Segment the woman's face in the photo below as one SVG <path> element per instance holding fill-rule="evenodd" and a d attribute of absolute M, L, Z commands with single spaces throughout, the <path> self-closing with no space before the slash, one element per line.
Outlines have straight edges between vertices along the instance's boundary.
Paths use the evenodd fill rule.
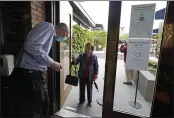
<path fill-rule="evenodd" d="M 91 46 L 89 45 L 88 44 L 85 48 L 85 52 L 87 55 L 92 53 Z"/>

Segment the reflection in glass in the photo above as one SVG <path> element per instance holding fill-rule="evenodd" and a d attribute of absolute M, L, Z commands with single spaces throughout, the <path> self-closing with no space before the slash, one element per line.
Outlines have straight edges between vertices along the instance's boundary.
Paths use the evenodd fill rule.
<path fill-rule="evenodd" d="M 69 42 L 70 44 L 69 38 L 66 38 L 66 40 L 64 40 L 63 44 L 64 42 L 64 76 L 65 78 L 67 74 L 68 76 L 69 72 L 70 65 L 69 62 L 70 58 L 69 55 L 70 51 Z M 66 86 L 65 85 L 65 87 L 66 87 Z"/>
<path fill-rule="evenodd" d="M 174 61 L 173 63 L 174 57 L 173 59 L 174 55 L 173 51 L 174 49 L 174 42 L 173 33 L 174 29 L 173 28 L 173 24 L 165 24 L 164 29 L 163 37 L 163 41 L 161 51 L 161 58 L 159 66 L 158 75 L 158 83 L 156 89 L 156 91 L 152 116 L 155 117 L 172 117 L 173 115 L 173 82 L 174 74 L 173 76 L 174 70 Z M 164 108 L 165 109 L 160 109 L 160 108 Z"/>

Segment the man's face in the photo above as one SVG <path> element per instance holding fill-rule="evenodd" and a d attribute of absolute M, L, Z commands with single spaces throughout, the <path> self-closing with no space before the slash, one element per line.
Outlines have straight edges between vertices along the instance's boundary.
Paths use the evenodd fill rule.
<path fill-rule="evenodd" d="M 68 31 L 66 31 L 62 29 L 56 29 L 56 36 L 58 37 L 67 38 L 68 36 Z"/>

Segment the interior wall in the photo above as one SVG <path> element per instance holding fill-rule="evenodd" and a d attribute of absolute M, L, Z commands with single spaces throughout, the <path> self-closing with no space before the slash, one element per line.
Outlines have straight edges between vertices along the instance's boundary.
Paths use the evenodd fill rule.
<path fill-rule="evenodd" d="M 27 34 L 31 28 L 31 24 L 30 9 L 30 2 L 21 2 L 12 1 L 14 2 L 5 1 L 7 2 L 3 2 L 2 9 L 1 8 L 2 13 L 3 31 L 4 44 L 2 48 L 2 53 L 9 54 L 14 54 L 16 57 L 16 55 L 19 51 L 25 39 Z"/>
<path fill-rule="evenodd" d="M 30 2 L 25 2 L 19 1 L 21 2 L 15 1 L 6 1 L 4 2 L 0 2 L 1 4 L 2 18 L 2 22 L 3 36 L 4 43 L 5 44 L 1 45 L 1 54 L 11 54 L 15 56 L 16 57 L 21 48 L 26 37 L 26 35 L 31 28 L 30 6 Z M 10 90 L 10 84 L 9 86 L 10 81 L 10 77 L 8 76 L 1 76 L 0 80 L 1 96 L 1 117 L 10 117 L 11 105 L 11 103 L 10 103 L 12 100 L 13 99 L 9 90 Z"/>
<path fill-rule="evenodd" d="M 32 27 L 33 27 L 37 24 L 43 21 L 45 21 L 45 14 L 46 16 L 45 11 L 45 6 L 44 1 L 31 1 L 31 17 Z"/>

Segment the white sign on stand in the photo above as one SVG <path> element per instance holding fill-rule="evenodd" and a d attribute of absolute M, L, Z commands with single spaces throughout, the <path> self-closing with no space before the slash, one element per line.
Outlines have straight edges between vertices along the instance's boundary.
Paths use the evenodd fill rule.
<path fill-rule="evenodd" d="M 142 5 L 133 5 L 131 11 L 131 17 L 129 33 L 129 38 L 127 48 L 127 52 L 126 69 L 129 70 L 135 70 L 138 72 L 137 76 L 136 89 L 135 96 L 135 100 L 130 100 L 129 103 L 130 106 L 137 109 L 141 109 L 142 107 L 142 105 L 138 102 L 137 102 L 138 80 L 139 82 L 139 71 L 142 70 L 147 70 L 148 66 L 149 54 L 151 41 L 153 25 L 154 20 L 155 10 L 156 4 L 144 4 Z"/>
<path fill-rule="evenodd" d="M 132 5 L 131 13 L 131 17 L 129 33 L 129 38 L 151 38 L 152 34 L 153 24 L 154 20 L 155 10 L 156 4 L 144 4 L 140 5 Z"/>
<path fill-rule="evenodd" d="M 148 67 L 149 55 L 151 40 L 149 39 L 129 39 L 128 41 L 127 56 L 126 65 L 126 69 L 137 70 L 147 70 Z"/>

